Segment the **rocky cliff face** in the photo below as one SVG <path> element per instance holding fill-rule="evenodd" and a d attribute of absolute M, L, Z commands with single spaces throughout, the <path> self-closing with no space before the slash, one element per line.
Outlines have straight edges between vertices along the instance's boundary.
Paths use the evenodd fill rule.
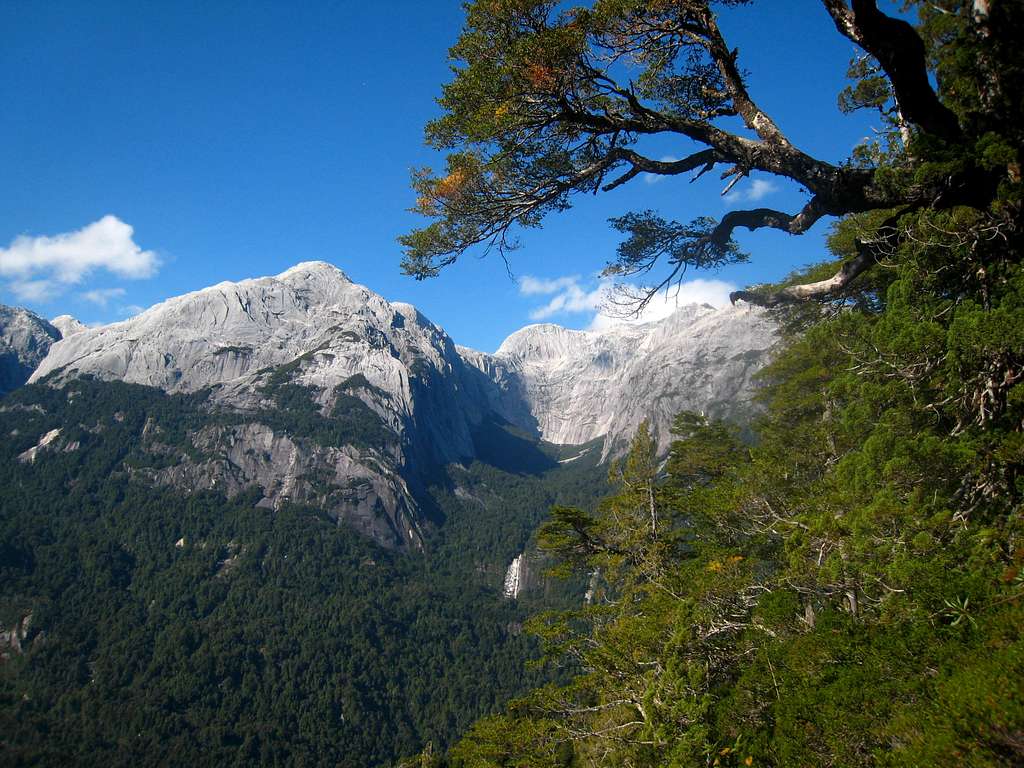
<path fill-rule="evenodd" d="M 460 383 L 463 364 L 447 334 L 410 305 L 389 302 L 360 285 L 353 283 L 341 270 L 323 262 L 302 263 L 277 276 L 221 284 L 163 302 L 130 320 L 76 333 L 55 346 L 32 377 L 33 382 L 54 373 L 58 381 L 85 375 L 158 387 L 169 392 L 193 392 L 212 387 L 214 401 L 238 409 L 254 408 L 267 399 L 267 389 L 294 384 L 308 389 L 322 411 L 335 406 L 338 386 L 358 375 L 365 385 L 355 393 L 392 431 L 414 439 L 417 449 L 442 462 L 472 455 L 471 422 L 477 415 L 476 402 L 465 398 Z"/>
<path fill-rule="evenodd" d="M 183 454 L 161 443 L 157 434 L 146 445 L 155 454 L 170 455 L 174 460 L 160 469 L 139 468 L 135 472 L 157 485 L 169 485 L 190 493 L 202 490 L 220 491 L 231 497 L 254 486 L 260 487 L 263 497 L 256 506 L 276 509 L 287 502 L 312 506 L 387 546 L 417 548 L 423 541 L 420 510 L 405 479 L 399 453 L 338 440 L 339 445 L 326 445 L 255 420 L 231 425 L 208 425 L 191 435 L 192 451 Z"/>
<path fill-rule="evenodd" d="M 421 540 L 419 515 L 412 490 L 430 468 L 473 456 L 472 425 L 481 419 L 479 397 L 469 396 L 478 383 L 462 381 L 468 372 L 449 337 L 412 306 L 387 302 L 327 263 L 303 263 L 277 276 L 222 284 L 163 302 L 131 320 L 75 333 L 56 345 L 34 374 L 33 381 L 49 376 L 56 385 L 83 375 L 153 386 L 172 393 L 207 391 L 210 412 L 230 414 L 230 424 L 201 429 L 191 436 L 193 452 L 179 457 L 174 466 L 152 474 L 152 479 L 190 490 L 215 487 L 231 494 L 256 484 L 263 490 L 267 506 L 291 502 L 313 503 L 389 545 L 417 546 Z"/>
<path fill-rule="evenodd" d="M 52 344 L 61 338 L 60 331 L 44 319 L 27 310 L 0 305 L 0 395 L 24 384 L 46 355 Z"/>
<path fill-rule="evenodd" d="M 580 444 L 604 436 L 606 455 L 620 451 L 643 420 L 648 419 L 661 449 L 668 448 L 671 420 L 681 410 L 701 411 L 711 416 L 742 419 L 751 412 L 752 374 L 764 364 L 776 338 L 774 326 L 764 313 L 746 305 L 717 310 L 709 306 L 688 305 L 661 321 L 637 325 L 619 325 L 603 331 L 576 331 L 549 324 L 527 326 L 508 337 L 493 356 L 461 349 L 464 358 L 494 384 L 489 393 L 489 406 L 515 425 L 533 430 L 546 441 L 563 444 Z"/>

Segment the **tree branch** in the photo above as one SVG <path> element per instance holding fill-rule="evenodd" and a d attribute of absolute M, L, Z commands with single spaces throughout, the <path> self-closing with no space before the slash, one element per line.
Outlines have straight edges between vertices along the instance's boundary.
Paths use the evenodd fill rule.
<path fill-rule="evenodd" d="M 860 275 L 876 263 L 880 256 L 892 250 L 896 243 L 898 232 L 896 225 L 900 217 L 912 208 L 906 208 L 891 216 L 879 229 L 880 237 L 869 241 L 855 240 L 856 254 L 854 258 L 844 263 L 834 275 L 824 280 L 806 284 L 790 286 L 768 293 L 744 290 L 730 293 L 731 304 L 741 300 L 763 307 L 771 307 L 780 305 L 830 297 L 841 292 Z"/>
<path fill-rule="evenodd" d="M 559 111 L 551 120 L 595 135 L 676 133 L 717 151 L 721 162 L 732 162 L 746 171 L 757 170 L 792 179 L 817 194 L 837 198 L 854 186 L 864 188 L 864 179 L 859 177 L 853 186 L 847 171 L 806 154 L 793 146 L 771 119 L 750 98 L 735 63 L 735 53 L 730 51 L 714 26 L 717 42 L 706 41 L 706 46 L 723 71 L 728 73 L 727 84 L 736 109 L 749 127 L 757 133 L 761 140 L 750 139 L 721 129 L 707 120 L 696 120 L 648 107 L 629 89 L 622 87 L 607 75 L 581 61 L 580 66 L 592 81 L 601 83 L 607 94 L 619 97 L 621 106 L 628 114 L 607 109 L 598 114 L 579 104 L 574 104 L 565 94 L 558 99 Z"/>
<path fill-rule="evenodd" d="M 751 130 L 755 131 L 762 140 L 769 143 L 792 148 L 792 144 L 771 118 L 751 98 L 736 63 L 738 50 L 730 51 L 712 13 L 709 8 L 704 8 L 703 21 L 707 29 L 706 48 L 716 64 L 731 97 L 734 108 Z"/>
<path fill-rule="evenodd" d="M 902 115 L 926 133 L 951 141 L 961 141 L 963 135 L 955 114 L 940 102 L 928 79 L 925 45 L 913 27 L 905 21 L 887 16 L 878 9 L 875 0 L 851 0 L 852 8 L 843 0 L 822 0 L 838 31 L 877 59 L 893 86 L 895 97 Z"/>
<path fill-rule="evenodd" d="M 723 245 L 728 242 L 736 228 L 743 227 L 751 231 L 766 227 L 781 230 L 794 235 L 802 234 L 828 212 L 817 197 L 815 197 L 805 205 L 801 211 L 794 215 L 767 208 L 733 211 L 725 215 L 712 232 L 710 238 L 716 245 Z"/>
<path fill-rule="evenodd" d="M 849 262 L 844 263 L 838 272 L 828 279 L 812 283 L 787 287 L 777 291 L 765 294 L 754 291 L 743 290 L 730 293 L 729 298 L 734 305 L 739 299 L 762 307 L 769 307 L 827 297 L 835 294 L 842 290 L 875 262 L 875 253 L 867 248 L 859 251 L 857 256 Z"/>
<path fill-rule="evenodd" d="M 606 274 L 627 277 L 650 271 L 659 259 L 669 261 L 671 283 L 688 267 L 709 268 L 741 259 L 731 235 L 739 227 L 755 230 L 765 226 L 796 235 L 806 231 L 821 218 L 919 204 L 947 206 L 967 202 L 978 188 L 988 193 L 994 182 L 979 186 L 972 170 L 912 187 L 876 182 L 874 168 L 833 165 L 796 148 L 749 94 L 734 50 L 729 48 L 708 2 L 656 3 L 580 19 L 572 15 L 550 19 L 558 3 L 527 4 L 537 12 L 524 23 L 515 10 L 492 8 L 486 0 L 475 0 L 485 24 L 463 34 L 454 56 L 468 62 L 444 93 L 445 116 L 431 125 L 429 137 L 438 147 L 466 147 L 449 158 L 449 175 L 437 179 L 427 172 L 416 179 L 417 208 L 436 222 L 399 239 L 407 250 L 402 269 L 418 278 L 431 277 L 475 244 L 504 251 L 512 226 L 536 227 L 547 213 L 567 210 L 573 194 L 615 190 L 644 173 L 672 175 L 693 171 L 698 177 L 721 164 L 735 182 L 756 170 L 795 181 L 811 193 L 811 201 L 795 215 L 770 209 L 730 212 L 719 222 L 704 216 L 684 225 L 647 214 L 620 220 L 632 236 Z M 909 122 L 944 137 L 959 135 L 959 126 L 928 84 L 924 44 L 911 25 L 880 13 L 873 0 L 821 0 L 840 32 L 878 59 Z M 691 154 L 679 161 L 656 161 L 628 148 L 643 136 L 658 134 L 693 141 Z M 832 280 L 778 294 L 792 299 L 834 294 L 870 265 L 866 259 L 852 261 Z M 733 110 L 756 136 L 733 134 L 702 115 Z M 644 71 L 635 84 L 615 80 L 613 66 L 626 59 Z M 556 29 L 569 35 L 557 55 L 549 51 L 546 33 Z M 506 38 L 524 41 L 524 47 L 502 45 Z"/>
<path fill-rule="evenodd" d="M 630 170 L 617 179 L 602 187 L 602 191 L 610 191 L 624 184 L 642 172 L 660 175 L 677 175 L 702 167 L 702 173 L 724 159 L 718 151 L 713 148 L 708 148 L 677 161 L 658 161 L 650 159 L 630 150 L 619 150 L 620 156 L 631 164 Z"/>

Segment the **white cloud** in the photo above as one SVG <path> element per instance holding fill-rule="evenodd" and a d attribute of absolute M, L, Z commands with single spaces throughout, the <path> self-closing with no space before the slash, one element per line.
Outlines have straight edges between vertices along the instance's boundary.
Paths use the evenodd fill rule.
<path fill-rule="evenodd" d="M 551 278 L 538 278 L 526 276 L 520 280 L 520 293 L 525 296 L 550 295 L 550 299 L 544 304 L 531 310 L 529 316 L 531 320 L 539 321 L 558 315 L 591 314 L 590 330 L 600 330 L 623 323 L 635 324 L 657 321 L 670 315 L 679 307 L 690 304 L 708 304 L 717 308 L 728 305 L 729 293 L 736 290 L 736 286 L 725 281 L 700 278 L 684 282 L 661 293 L 650 301 L 639 317 L 619 317 L 610 305 L 615 285 L 609 280 L 584 281 L 578 276 Z"/>
<path fill-rule="evenodd" d="M 549 279 L 541 278 L 525 275 L 519 281 L 519 290 L 521 295 L 545 295 L 555 293 L 577 283 L 581 279 L 578 275 Z"/>
<path fill-rule="evenodd" d="M 600 307 L 606 295 L 608 285 L 603 282 L 590 290 L 586 290 L 576 283 L 569 284 L 556 295 L 551 298 L 548 303 L 531 311 L 529 317 L 534 320 L 543 320 L 560 313 L 573 314 L 593 312 Z"/>
<path fill-rule="evenodd" d="M 0 248 L 0 276 L 11 280 L 9 287 L 18 297 L 27 300 L 41 301 L 51 298 L 69 285 L 78 284 L 96 270 L 104 270 L 124 278 L 141 279 L 153 276 L 159 268 L 159 259 L 153 251 L 144 250 L 133 241 L 134 229 L 113 215 L 108 215 L 76 231 L 49 236 L 20 236 L 15 238 L 7 248 Z"/>
<path fill-rule="evenodd" d="M 98 289 L 87 291 L 81 294 L 81 298 L 102 307 L 106 307 L 112 299 L 119 298 L 125 295 L 126 291 L 122 288 L 112 288 L 108 289 Z"/>
<path fill-rule="evenodd" d="M 129 318 L 135 317 L 145 311 L 146 311 L 146 308 L 141 306 L 132 304 L 133 305 L 127 305 L 120 308 L 119 313 L 122 317 Z"/>
<path fill-rule="evenodd" d="M 8 285 L 9 290 L 16 296 L 19 301 L 30 303 L 43 303 L 52 299 L 60 292 L 60 288 L 49 280 L 41 279 L 39 280 L 28 280 L 14 281 Z"/>
<path fill-rule="evenodd" d="M 695 303 L 700 304 L 708 304 L 717 308 L 725 307 L 730 303 L 729 294 L 737 290 L 737 286 L 722 280 L 698 278 L 681 283 L 678 287 L 678 291 L 672 287 L 665 293 L 663 304 L 672 303 L 676 306 Z M 659 300 L 656 298 L 652 305 Z"/>
<path fill-rule="evenodd" d="M 693 304 L 707 304 L 716 308 L 720 308 L 729 305 L 729 294 L 737 289 L 736 285 L 721 280 L 697 278 L 662 291 L 649 302 L 639 317 L 631 317 L 623 318 L 610 311 L 606 302 L 602 304 L 601 310 L 594 316 L 590 326 L 590 330 L 602 330 L 618 324 L 638 324 L 652 322 L 666 318 L 672 314 L 680 307 Z"/>
<path fill-rule="evenodd" d="M 723 200 L 728 204 L 733 204 L 745 202 L 756 202 L 778 191 L 778 186 L 773 181 L 765 179 L 755 178 L 748 185 L 741 181 L 730 193 L 724 196 Z"/>

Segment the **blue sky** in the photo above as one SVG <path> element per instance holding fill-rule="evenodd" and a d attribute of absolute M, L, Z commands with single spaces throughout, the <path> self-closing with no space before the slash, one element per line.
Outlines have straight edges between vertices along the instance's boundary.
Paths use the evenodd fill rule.
<path fill-rule="evenodd" d="M 492 351 L 509 332 L 538 319 L 584 328 L 594 323 L 597 274 L 619 242 L 605 220 L 632 209 L 653 208 L 670 217 L 719 216 L 731 205 L 757 204 L 794 211 L 805 197 L 781 180 L 754 177 L 735 188 L 739 198 L 724 202 L 717 177 L 690 185 L 685 178 L 633 182 L 609 194 L 579 200 L 573 209 L 524 234 L 511 264 L 519 282 L 510 281 L 500 258 L 466 258 L 435 280 L 419 283 L 400 274 L 397 236 L 420 223 L 410 212 L 409 168 L 441 162 L 422 142 L 422 125 L 437 113 L 435 99 L 449 74 L 446 52 L 457 36 L 463 14 L 458 0 L 367 2 L 205 2 L 146 3 L 57 1 L 0 3 L 0 92 L 6 118 L 0 122 L 0 303 L 28 306 L 47 317 L 68 313 L 88 322 L 112 322 L 168 297 L 226 280 L 278 273 L 301 260 L 328 260 L 388 299 L 412 302 L 463 344 Z M 815 0 L 773 0 L 723 14 L 722 25 L 749 73 L 752 93 L 800 147 L 827 160 L 840 161 L 871 128 L 872 115 L 842 116 L 834 107 L 852 51 Z M 752 253 L 752 263 L 692 277 L 736 286 L 775 279 L 801 265 L 821 260 L 826 223 L 799 239 L 776 233 L 743 233 L 740 243 Z M 686 144 L 658 140 L 644 148 L 655 157 L 679 157 L 691 150 Z M 725 286 L 698 282 L 685 297 L 722 296 Z"/>

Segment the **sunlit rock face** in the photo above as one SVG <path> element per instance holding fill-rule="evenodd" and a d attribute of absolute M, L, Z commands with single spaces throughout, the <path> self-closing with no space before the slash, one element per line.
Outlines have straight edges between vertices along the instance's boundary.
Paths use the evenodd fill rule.
<path fill-rule="evenodd" d="M 50 322 L 60 333 L 62 339 L 87 329 L 86 325 L 70 315 L 65 314 L 53 318 Z"/>
<path fill-rule="evenodd" d="M 348 278 L 340 269 L 322 262 L 302 263 L 277 276 L 221 284 L 163 302 L 127 321 L 78 331 L 57 344 L 31 377 L 57 385 L 83 375 L 157 387 L 173 394 L 209 390 L 209 408 L 251 415 L 249 423 L 200 430 L 191 437 L 201 459 L 188 459 L 155 479 L 190 489 L 219 487 L 230 494 L 256 484 L 266 492 L 265 503 L 316 502 L 386 545 L 418 546 L 421 540 L 420 523 L 410 484 L 422 479 L 422 470 L 473 456 L 472 426 L 481 419 L 479 381 L 462 381 L 470 374 L 447 334 L 411 305 L 390 302 Z M 264 424 L 266 412 L 285 409 L 275 394 L 298 386 L 326 419 L 341 406 L 356 408 L 373 429 L 394 437 L 386 447 L 341 443 L 332 447 L 289 433 L 288 428 Z"/>
<path fill-rule="evenodd" d="M 642 324 L 623 324 L 599 331 L 575 331 L 551 324 L 530 325 L 509 336 L 493 355 L 461 349 L 464 359 L 495 383 L 489 406 L 511 422 L 534 431 L 546 441 L 563 444 L 580 444 L 605 436 L 605 455 L 620 452 L 642 421 L 648 420 L 662 450 L 671 440 L 669 428 L 676 413 L 686 409 L 741 420 L 752 412 L 753 374 L 764 364 L 776 339 L 775 325 L 762 311 L 742 304 L 718 310 L 705 304 L 682 306 L 666 319 Z"/>
<path fill-rule="evenodd" d="M 358 374 L 370 388 L 388 395 L 368 403 L 398 433 L 413 429 L 430 454 L 442 461 L 473 455 L 469 423 L 478 416 L 475 401 L 464 396 L 459 381 L 463 365 L 449 336 L 409 304 L 391 303 L 348 278 L 341 270 L 322 261 L 299 264 L 277 276 L 221 284 L 163 302 L 127 321 L 78 332 L 59 343 L 32 376 L 33 382 L 55 372 L 59 380 L 85 375 L 158 387 L 169 392 L 192 392 L 214 386 L 214 400 L 242 408 L 257 404 L 269 373 L 282 366 L 292 366 L 287 383 L 308 387 L 324 408 L 330 404 L 334 388 Z"/>
<path fill-rule="evenodd" d="M 49 322 L 26 309 L 7 307 L 0 304 L 0 396 L 24 384 L 47 354 L 52 344 L 61 338 L 61 332 Z"/>

